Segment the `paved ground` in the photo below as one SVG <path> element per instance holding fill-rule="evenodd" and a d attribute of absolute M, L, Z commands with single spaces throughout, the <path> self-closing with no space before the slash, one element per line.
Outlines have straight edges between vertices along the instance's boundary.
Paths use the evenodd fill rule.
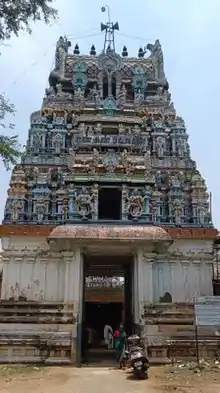
<path fill-rule="evenodd" d="M 128 372 L 106 368 L 83 368 L 79 369 L 71 367 L 46 367 L 46 368 L 14 366 L 0 366 L 0 393 L 28 393 L 32 392 L 37 393 L 113 393 L 114 391 L 122 393 L 220 393 L 220 382 L 219 369 L 217 373 L 206 373 L 198 375 L 192 372 L 190 374 L 187 370 L 180 374 L 178 372 L 173 374 L 170 368 L 164 367 L 151 368 L 149 380 L 143 381 L 136 381 L 131 379 Z"/>

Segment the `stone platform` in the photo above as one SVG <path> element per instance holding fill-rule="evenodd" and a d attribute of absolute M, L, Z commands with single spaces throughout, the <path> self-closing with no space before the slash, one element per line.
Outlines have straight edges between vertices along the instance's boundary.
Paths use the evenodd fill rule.
<path fill-rule="evenodd" d="M 158 304 L 149 304 L 144 306 L 144 334 L 146 338 L 149 354 L 151 359 L 151 363 L 164 363 L 181 359 L 190 360 L 196 358 L 196 336 L 194 322 L 194 308 L 192 304 L 180 303 L 160 303 Z M 217 351 L 220 346 L 220 338 L 219 341 L 215 334 L 215 328 L 209 327 L 200 327 L 198 330 L 198 340 L 199 354 L 201 358 L 211 358 L 215 357 Z"/>
<path fill-rule="evenodd" d="M 65 364 L 76 364 L 76 345 L 77 329 L 76 318 L 73 304 L 66 304 L 55 302 L 2 301 L 0 303 L 0 363 L 26 363 Z M 151 363 L 164 363 L 172 361 L 176 359 L 194 359 L 196 356 L 196 347 L 193 305 L 181 303 L 175 304 L 164 304 L 161 303 L 145 305 L 143 319 L 145 323 L 144 327 L 144 331 Z M 214 358 L 220 343 L 215 335 L 215 330 L 210 328 L 199 329 L 199 349 L 201 358 Z"/>
<path fill-rule="evenodd" d="M 75 355 L 76 329 L 74 313 L 74 306 L 55 302 L 44 302 L 0 301 L 0 363 L 71 363 L 76 361 Z"/>

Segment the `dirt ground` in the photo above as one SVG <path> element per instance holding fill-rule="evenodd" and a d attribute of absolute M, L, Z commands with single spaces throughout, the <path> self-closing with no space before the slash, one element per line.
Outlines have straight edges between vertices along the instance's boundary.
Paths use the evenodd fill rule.
<path fill-rule="evenodd" d="M 1 366 L 0 367 L 0 393 L 24 393 L 32 391 L 35 393 L 109 393 L 114 391 L 118 391 L 122 393 L 202 393 L 220 393 L 220 369 L 204 370 L 200 373 L 190 370 L 186 367 L 175 367 L 169 366 L 151 367 L 149 374 L 149 379 L 145 381 L 137 381 L 132 379 L 131 374 L 127 371 L 116 370 L 112 368 L 101 368 L 85 367 L 81 368 L 65 367 L 51 367 L 23 366 Z"/>

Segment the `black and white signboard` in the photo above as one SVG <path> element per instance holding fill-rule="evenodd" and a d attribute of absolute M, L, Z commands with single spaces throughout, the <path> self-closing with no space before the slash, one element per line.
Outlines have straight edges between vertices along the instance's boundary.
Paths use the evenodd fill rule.
<path fill-rule="evenodd" d="M 204 297 L 200 297 L 196 299 L 194 304 L 195 316 L 195 322 L 196 326 L 213 326 L 220 327 L 220 296 L 208 296 Z"/>

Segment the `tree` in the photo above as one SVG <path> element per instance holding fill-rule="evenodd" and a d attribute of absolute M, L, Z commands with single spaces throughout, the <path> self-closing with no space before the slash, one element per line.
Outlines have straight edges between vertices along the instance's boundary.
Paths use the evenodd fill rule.
<path fill-rule="evenodd" d="M 0 42 L 10 39 L 12 35 L 18 36 L 21 31 L 27 31 L 30 35 L 31 31 L 30 23 L 43 20 L 47 24 L 52 20 L 56 19 L 57 15 L 57 11 L 52 6 L 53 0 L 0 0 Z M 18 135 L 8 136 L 0 135 L 0 157 L 2 158 L 5 168 L 9 169 L 11 165 L 15 165 L 18 159 L 21 155 L 20 148 L 18 142 Z M 15 115 L 15 107 L 7 100 L 3 94 L 0 94 L 0 127 L 11 129 L 14 128 L 14 124 L 5 124 L 5 118 L 9 115 Z"/>
<path fill-rule="evenodd" d="M 10 165 L 14 165 L 18 162 L 17 161 L 20 156 L 20 147 L 18 141 L 18 135 L 8 136 L 4 135 L 0 135 L 0 157 L 2 158 L 4 165 L 7 170 L 10 169 Z M 14 124 L 10 123 L 6 125 L 5 122 L 5 118 L 6 114 L 12 114 L 12 116 L 15 112 L 15 109 L 13 104 L 11 104 L 7 101 L 6 100 L 2 94 L 0 94 L 0 126 L 4 128 L 14 129 Z"/>

